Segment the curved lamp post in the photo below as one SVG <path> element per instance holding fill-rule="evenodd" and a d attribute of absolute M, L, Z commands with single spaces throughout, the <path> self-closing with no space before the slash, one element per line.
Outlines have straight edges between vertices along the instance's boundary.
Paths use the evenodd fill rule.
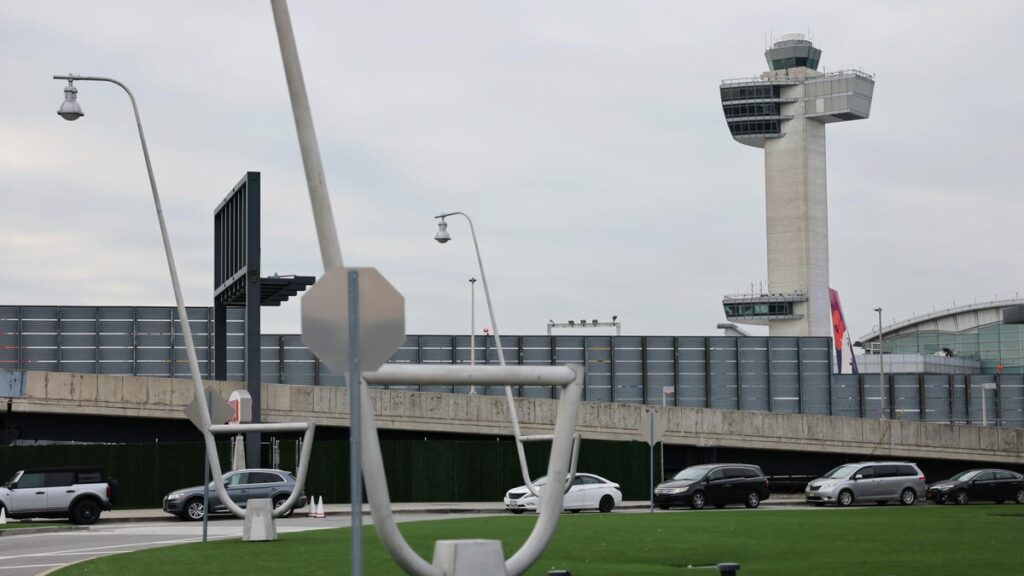
<path fill-rule="evenodd" d="M 304 431 L 306 435 L 297 476 L 297 486 L 286 502 L 272 513 L 277 518 L 296 503 L 304 482 L 314 426 L 306 423 L 254 424 L 227 426 L 212 426 L 195 348 L 172 249 L 148 149 L 135 97 L 125 84 L 113 78 L 75 75 L 53 75 L 54 80 L 67 80 L 68 84 L 64 90 L 65 99 L 56 113 L 69 122 L 85 116 L 77 99 L 78 89 L 72 84 L 76 81 L 96 81 L 113 83 L 123 89 L 129 98 L 133 109 L 152 192 L 184 341 L 202 421 L 202 432 L 208 452 L 211 472 L 218 497 L 236 516 L 245 517 L 246 512 L 229 497 L 223 484 L 222 473 L 213 433 L 256 431 Z"/>
<path fill-rule="evenodd" d="M 448 225 L 446 218 L 453 216 L 462 216 L 469 224 L 491 325 L 494 335 L 500 365 L 504 367 L 506 364 L 499 330 L 494 312 L 490 291 L 473 222 L 467 213 L 459 211 L 441 213 L 434 218 L 438 220 L 438 230 L 434 238 L 438 243 L 445 244 L 451 240 L 451 236 L 447 229 Z M 525 453 L 524 441 L 537 441 L 552 440 L 551 435 L 542 435 L 522 436 L 520 429 L 511 386 L 505 385 L 505 392 L 510 418 L 512 422 L 521 472 L 525 487 L 535 496 L 539 498 L 539 491 L 532 481 L 529 471 Z M 579 448 L 580 436 L 576 434 L 574 440 L 571 470 L 564 490 L 568 491 L 574 481 Z"/>

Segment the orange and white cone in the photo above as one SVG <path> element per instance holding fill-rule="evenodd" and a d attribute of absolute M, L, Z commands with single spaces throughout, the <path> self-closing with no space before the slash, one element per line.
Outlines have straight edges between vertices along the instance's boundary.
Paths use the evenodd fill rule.
<path fill-rule="evenodd" d="M 318 501 L 316 508 L 316 518 L 325 518 L 326 514 L 325 513 L 322 494 Z"/>
<path fill-rule="evenodd" d="M 308 503 L 309 509 L 306 517 L 313 518 L 317 517 L 316 512 L 316 503 L 315 505 L 316 500 L 315 496 L 311 496 Z"/>

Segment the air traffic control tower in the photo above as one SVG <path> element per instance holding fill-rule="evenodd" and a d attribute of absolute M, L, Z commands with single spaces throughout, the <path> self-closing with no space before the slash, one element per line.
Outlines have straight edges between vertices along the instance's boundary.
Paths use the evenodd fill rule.
<path fill-rule="evenodd" d="M 726 316 L 733 322 L 768 325 L 772 336 L 830 336 L 832 332 L 829 292 L 829 263 L 825 124 L 868 118 L 874 84 L 873 76 L 854 70 L 823 73 L 817 71 L 821 51 L 801 34 L 786 34 L 765 52 L 769 70 L 758 77 L 723 81 L 720 87 L 724 115 L 733 138 L 743 144 L 764 149 L 766 198 L 768 268 L 768 288 L 757 293 L 730 295 L 723 299 Z"/>

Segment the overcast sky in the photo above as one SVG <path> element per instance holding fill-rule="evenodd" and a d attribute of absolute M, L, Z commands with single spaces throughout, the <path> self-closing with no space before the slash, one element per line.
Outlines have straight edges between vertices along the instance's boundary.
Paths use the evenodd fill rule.
<path fill-rule="evenodd" d="M 469 277 L 477 276 L 467 224 L 452 220 L 450 244 L 432 242 L 437 212 L 461 209 L 474 217 L 503 333 L 543 333 L 547 320 L 620 318 L 628 334 L 715 334 L 724 293 L 743 291 L 766 278 L 763 151 L 735 143 L 729 135 L 718 98 L 719 80 L 760 74 L 766 35 L 810 31 L 827 70 L 853 66 L 878 75 L 871 119 L 828 126 L 831 285 L 840 292 L 853 336 L 870 331 L 879 304 L 889 319 L 931 310 L 932 306 L 1024 291 L 1021 181 L 1024 79 L 1021 3 L 944 1 L 839 3 L 813 2 L 423 2 L 292 1 L 290 6 L 346 263 L 378 267 L 405 295 L 408 333 L 466 333 L 469 323 Z M 54 73 L 109 75 L 125 81 L 137 96 L 189 305 L 212 304 L 212 210 L 247 170 L 262 172 L 263 272 L 320 274 L 322 270 L 269 2 L 39 2 L 0 0 L 0 304 L 171 305 L 173 301 L 140 148 L 127 98 L 112 84 L 78 83 L 85 118 L 70 124 L 54 115 L 63 95 Z M 263 312 L 265 332 L 298 332 L 298 303 Z M 488 326 L 479 290 L 478 327 Z"/>

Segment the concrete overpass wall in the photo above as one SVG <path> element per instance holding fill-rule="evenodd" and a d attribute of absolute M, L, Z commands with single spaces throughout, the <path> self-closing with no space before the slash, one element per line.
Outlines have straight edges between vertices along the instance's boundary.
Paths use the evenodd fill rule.
<path fill-rule="evenodd" d="M 641 413 L 648 408 L 669 421 L 665 442 L 678 445 L 858 454 L 881 458 L 923 458 L 1024 464 L 1024 429 L 926 423 L 906 420 L 879 420 L 844 417 L 678 407 L 647 406 L 602 402 L 585 402 L 580 410 L 578 426 L 585 438 L 623 441 L 636 440 Z M 193 399 L 191 380 L 46 372 L 24 372 L 22 386 L 9 398 L 0 398 L 0 406 L 11 412 L 184 419 L 182 408 Z M 371 393 L 379 425 L 386 429 L 492 435 L 511 435 L 504 397 L 374 389 Z M 349 426 L 347 388 L 264 384 L 262 399 L 265 422 L 308 420 L 324 426 Z M 517 407 L 524 433 L 551 433 L 558 406 L 554 399 L 517 398 Z M 206 382 L 226 398 L 241 382 Z"/>

